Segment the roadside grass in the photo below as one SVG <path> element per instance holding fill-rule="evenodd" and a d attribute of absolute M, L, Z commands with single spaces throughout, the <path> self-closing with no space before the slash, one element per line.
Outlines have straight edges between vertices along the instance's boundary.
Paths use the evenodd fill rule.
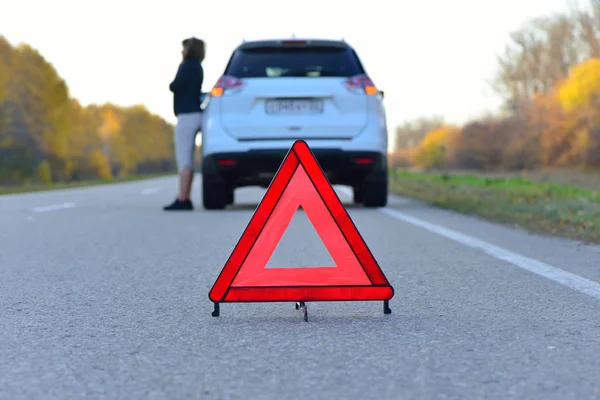
<path fill-rule="evenodd" d="M 519 176 L 493 176 L 489 174 L 437 173 L 414 172 L 403 170 L 393 170 L 390 179 L 390 187 L 392 191 L 403 196 L 415 198 L 435 206 L 467 214 L 480 216 L 494 221 L 518 226 L 532 232 L 566 237 L 590 243 L 600 244 L 600 190 L 553 182 L 550 173 L 530 179 Z"/>
<path fill-rule="evenodd" d="M 465 170 L 444 170 L 442 174 L 453 175 L 466 175 L 487 178 L 522 178 L 537 183 L 552 183 L 562 185 L 571 186 L 598 191 L 600 191 L 600 170 L 566 169 L 568 168 L 554 168 L 550 169 L 515 171 L 500 171 L 476 172 Z"/>
<path fill-rule="evenodd" d="M 28 183 L 21 185 L 12 185 L 4 186 L 0 185 L 0 195 L 17 194 L 46 191 L 94 186 L 110 184 L 130 182 L 152 179 L 174 175 L 174 173 L 157 173 L 153 174 L 133 175 L 122 177 L 117 177 L 105 180 L 101 179 L 93 180 L 88 180 L 65 182 L 57 182 L 48 184 L 36 183 Z"/>

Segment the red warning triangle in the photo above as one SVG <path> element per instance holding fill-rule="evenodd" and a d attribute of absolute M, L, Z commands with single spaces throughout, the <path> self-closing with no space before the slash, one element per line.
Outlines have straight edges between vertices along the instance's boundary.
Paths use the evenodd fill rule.
<path fill-rule="evenodd" d="M 307 144 L 300 139 L 292 146 L 244 232 L 209 293 L 210 300 L 216 303 L 231 302 L 330 301 L 388 300 L 393 297 L 394 291 L 355 226 Z M 296 212 L 300 207 L 304 210 L 337 266 L 290 268 L 266 268 L 267 263 Z"/>

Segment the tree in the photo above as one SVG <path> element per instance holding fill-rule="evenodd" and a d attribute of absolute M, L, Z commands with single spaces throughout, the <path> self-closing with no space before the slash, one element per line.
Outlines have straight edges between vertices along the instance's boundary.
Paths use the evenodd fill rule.
<path fill-rule="evenodd" d="M 0 149 L 8 147 L 10 141 L 8 137 L 5 133 L 7 131 L 8 121 L 9 121 L 8 116 L 5 105 L 7 101 L 9 93 L 8 92 L 9 70 L 8 66 L 4 58 L 0 56 Z"/>
<path fill-rule="evenodd" d="M 424 166 L 440 166 L 443 158 L 443 166 L 450 167 L 480 169 L 520 169 L 544 166 L 573 166 L 600 167 L 600 0 L 591 0 L 587 7 L 572 6 L 569 12 L 532 19 L 510 35 L 510 40 L 499 59 L 494 88 L 504 97 L 504 113 L 473 119 L 444 140 L 439 127 L 423 130 L 407 124 L 397 129 L 397 149 L 393 159 L 396 164 L 403 164 L 410 160 L 408 148 L 417 147 L 414 161 Z"/>
<path fill-rule="evenodd" d="M 437 129 L 443 125 L 443 118 L 438 116 L 432 116 L 434 117 L 421 118 L 411 121 L 407 121 L 401 126 L 396 128 L 395 137 L 395 151 L 410 149 L 416 147 L 430 131 Z"/>
<path fill-rule="evenodd" d="M 518 146 L 518 150 L 523 158 L 527 157 L 534 160 L 533 164 L 547 167 L 556 165 L 557 162 L 569 147 L 569 140 L 568 135 L 565 131 L 565 115 L 559 102 L 557 90 L 552 90 L 545 94 L 536 96 L 534 101 L 524 107 L 523 113 L 526 119 L 526 132 L 522 133 L 526 141 Z M 531 154 L 534 152 L 538 154 Z"/>
<path fill-rule="evenodd" d="M 414 156 L 416 164 L 425 168 L 440 168 L 445 164 L 447 145 L 452 141 L 453 137 L 457 132 L 457 129 L 451 126 L 444 125 L 429 132 L 417 148 Z"/>
<path fill-rule="evenodd" d="M 52 182 L 52 175 L 50 163 L 46 160 L 43 160 L 38 167 L 38 177 L 41 182 L 45 184 L 53 183 Z"/>
<path fill-rule="evenodd" d="M 559 85 L 559 99 L 565 111 L 570 112 L 579 109 L 584 109 L 588 111 L 592 107 L 597 108 L 600 104 L 600 58 L 592 58 L 572 68 L 568 78 Z"/>
<path fill-rule="evenodd" d="M 145 173 L 174 171 L 172 136 L 173 126 L 160 117 L 152 114 L 143 105 L 126 108 L 111 104 L 83 106 L 69 94 L 68 86 L 51 64 L 34 48 L 26 44 L 13 47 L 4 37 L 0 36 L 0 184 L 24 182 L 28 180 L 58 180 L 110 178 L 115 170 L 121 175 L 132 172 Z"/>
<path fill-rule="evenodd" d="M 558 86 L 558 98 L 568 118 L 568 129 L 571 134 L 571 150 L 563 156 L 562 162 L 571 163 L 576 160 L 586 166 L 600 166 L 600 138 L 597 127 L 600 127 L 600 58 L 593 58 L 572 68 L 568 78 Z"/>
<path fill-rule="evenodd" d="M 591 57 L 596 57 L 599 50 L 598 45 L 598 38 L 600 34 L 600 7 L 592 4 L 591 10 L 572 7 L 570 13 L 553 15 L 532 19 L 510 35 L 510 41 L 507 45 L 503 54 L 498 60 L 498 68 L 494 81 L 496 91 L 503 96 L 506 102 L 506 108 L 514 112 L 527 102 L 532 101 L 536 93 L 544 94 L 567 75 L 570 68 Z"/>
<path fill-rule="evenodd" d="M 107 180 L 112 178 L 112 174 L 110 162 L 104 153 L 99 149 L 95 149 L 91 154 L 90 162 L 90 166 L 94 169 L 97 174 L 97 176 L 103 179 Z"/>
<path fill-rule="evenodd" d="M 69 94 L 66 84 L 58 75 L 52 66 L 34 48 L 24 44 L 17 47 L 14 51 L 14 63 L 11 74 L 14 78 L 14 86 L 12 90 L 14 97 L 13 117 L 20 123 L 16 128 L 20 136 L 25 138 L 26 144 L 31 150 L 33 159 L 38 163 L 45 159 L 49 161 L 54 171 L 62 171 L 68 150 L 68 137 L 70 130 Z"/>

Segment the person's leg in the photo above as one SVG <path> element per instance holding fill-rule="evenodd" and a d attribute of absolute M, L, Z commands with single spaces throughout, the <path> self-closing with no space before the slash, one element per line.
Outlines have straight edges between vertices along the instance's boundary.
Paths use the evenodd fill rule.
<path fill-rule="evenodd" d="M 166 210 L 192 210 L 193 206 L 190 200 L 191 183 L 193 176 L 193 156 L 195 133 L 196 128 L 194 115 L 184 114 L 178 116 L 178 120 L 175 129 L 174 136 L 176 161 L 179 174 L 179 192 L 176 200 L 171 204 L 163 208 Z"/>
<path fill-rule="evenodd" d="M 200 129 L 202 114 L 198 112 L 199 113 L 191 113 L 185 117 L 189 117 L 186 126 L 186 137 L 185 142 L 191 145 L 185 149 L 186 163 L 180 174 L 180 190 L 179 197 L 181 201 L 190 200 L 192 186 L 194 175 L 194 158 L 196 147 L 195 141 L 197 133 Z"/>
<path fill-rule="evenodd" d="M 193 175 L 194 173 L 192 167 L 184 167 L 180 174 L 180 187 L 178 199 L 181 201 L 185 201 L 190 200 L 191 188 L 193 180 Z"/>

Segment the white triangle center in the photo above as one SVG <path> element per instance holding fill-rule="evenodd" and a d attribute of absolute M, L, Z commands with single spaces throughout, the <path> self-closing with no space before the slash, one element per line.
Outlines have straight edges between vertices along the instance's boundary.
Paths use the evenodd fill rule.
<path fill-rule="evenodd" d="M 294 216 L 270 258 L 265 268 L 291 268 L 314 267 L 336 267 L 336 265 L 304 210 L 300 207 Z"/>

